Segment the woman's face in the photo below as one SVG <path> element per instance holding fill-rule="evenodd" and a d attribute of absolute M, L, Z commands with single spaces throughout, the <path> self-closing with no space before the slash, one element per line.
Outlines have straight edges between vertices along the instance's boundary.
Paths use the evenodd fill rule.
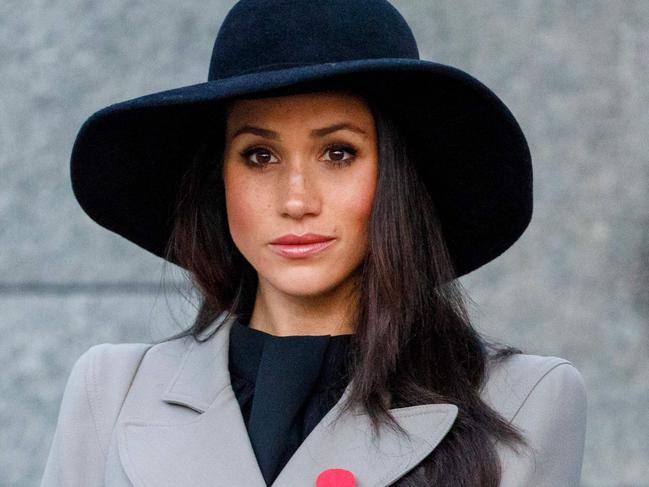
<path fill-rule="evenodd" d="M 351 280 L 366 252 L 368 223 L 374 196 L 378 172 L 378 156 L 374 120 L 370 110 L 362 98 L 342 92 L 315 92 L 260 99 L 235 100 L 228 111 L 226 129 L 223 172 L 228 222 L 232 238 L 241 253 L 257 271 L 262 291 L 270 286 L 276 291 L 292 295 L 314 296 L 334 291 Z M 309 247 L 272 245 L 272 241 L 289 234 L 301 236 L 308 233 L 318 234 L 331 239 L 328 244 L 312 244 L 310 248 L 321 249 L 315 253 L 303 254 Z"/>

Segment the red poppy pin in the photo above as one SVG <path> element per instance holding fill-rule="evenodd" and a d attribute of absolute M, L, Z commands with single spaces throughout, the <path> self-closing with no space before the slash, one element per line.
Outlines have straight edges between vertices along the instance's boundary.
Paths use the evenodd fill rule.
<path fill-rule="evenodd" d="M 332 469 L 328 469 L 321 472 L 316 479 L 316 487 L 355 487 L 355 478 L 352 472 L 348 470 L 337 468 Z"/>

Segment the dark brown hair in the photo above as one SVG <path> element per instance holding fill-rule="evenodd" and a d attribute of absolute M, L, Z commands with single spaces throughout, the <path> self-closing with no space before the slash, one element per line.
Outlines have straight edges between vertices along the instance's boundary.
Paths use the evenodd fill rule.
<path fill-rule="evenodd" d="M 377 433 L 380 423 L 405 433 L 388 413 L 390 408 L 432 403 L 453 403 L 459 408 L 458 416 L 450 431 L 428 457 L 394 484 L 406 487 L 438 485 L 448 487 L 498 487 L 501 476 L 501 468 L 495 445 L 499 441 L 515 449 L 517 444 L 528 445 L 521 433 L 481 399 L 479 392 L 486 378 L 489 361 L 503 360 L 521 350 L 488 341 L 471 326 L 465 303 L 468 297 L 456 277 L 433 201 L 413 162 L 421 156 L 387 105 L 368 91 L 355 91 L 367 101 L 376 122 L 379 160 L 379 175 L 369 226 L 369 247 L 359 272 L 355 331 L 350 342 L 350 375 L 353 387 L 343 410 L 359 403 L 367 412 Z M 222 151 L 225 132 L 225 110 L 214 110 L 219 115 L 199 148 L 183 183 L 182 195 L 178 202 L 172 237 L 166 255 L 187 270 L 189 278 L 200 299 L 198 313 L 192 326 L 167 340 L 190 335 L 196 339 L 224 310 L 248 320 L 253 310 L 257 283 L 256 272 L 236 248 L 229 233 L 225 207 L 222 174 Z"/>

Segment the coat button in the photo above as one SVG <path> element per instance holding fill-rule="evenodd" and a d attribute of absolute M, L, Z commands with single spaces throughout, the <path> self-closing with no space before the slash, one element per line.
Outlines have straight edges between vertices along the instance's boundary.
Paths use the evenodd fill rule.
<path fill-rule="evenodd" d="M 316 487 L 355 487 L 355 479 L 353 474 L 349 470 L 339 469 L 328 469 L 321 472 L 316 479 Z"/>

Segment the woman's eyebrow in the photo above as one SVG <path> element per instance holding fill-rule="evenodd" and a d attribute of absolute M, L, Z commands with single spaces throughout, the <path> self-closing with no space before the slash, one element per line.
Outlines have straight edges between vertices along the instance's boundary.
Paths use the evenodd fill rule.
<path fill-rule="evenodd" d="M 313 138 L 322 137 L 333 132 L 340 130 L 348 130 L 367 136 L 367 132 L 352 123 L 346 122 L 342 122 L 330 126 L 314 129 L 310 133 L 310 137 Z M 249 133 L 275 140 L 280 140 L 280 137 L 278 133 L 274 131 L 260 127 L 259 127 L 246 124 L 241 127 L 233 134 L 232 139 L 244 133 Z"/>

